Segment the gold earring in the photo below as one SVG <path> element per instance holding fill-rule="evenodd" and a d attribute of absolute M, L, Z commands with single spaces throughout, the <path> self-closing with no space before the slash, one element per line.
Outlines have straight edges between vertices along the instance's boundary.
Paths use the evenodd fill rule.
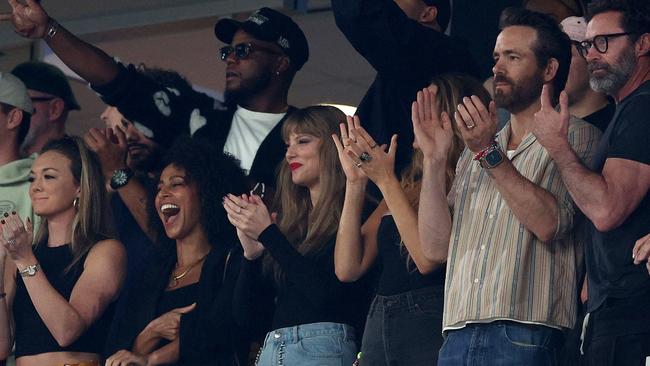
<path fill-rule="evenodd" d="M 76 209 L 80 208 L 79 207 L 79 197 L 75 197 L 75 199 L 73 201 L 73 207 Z"/>

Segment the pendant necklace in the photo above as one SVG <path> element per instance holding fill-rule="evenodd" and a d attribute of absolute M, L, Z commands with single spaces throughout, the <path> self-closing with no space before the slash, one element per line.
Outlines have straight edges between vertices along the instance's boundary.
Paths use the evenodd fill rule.
<path fill-rule="evenodd" d="M 169 280 L 168 288 L 174 288 L 179 285 L 179 280 L 183 278 L 190 273 L 192 269 L 203 261 L 204 261 L 207 256 L 207 254 L 201 258 L 197 261 L 188 266 L 186 270 L 179 274 L 174 274 L 176 273 L 172 272 L 170 282 Z M 177 262 L 177 267 L 175 268 L 178 268 L 178 264 Z"/>

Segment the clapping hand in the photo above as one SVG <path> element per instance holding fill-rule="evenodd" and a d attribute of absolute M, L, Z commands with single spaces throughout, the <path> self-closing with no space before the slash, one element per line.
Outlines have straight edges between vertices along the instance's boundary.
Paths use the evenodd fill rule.
<path fill-rule="evenodd" d="M 495 103 L 491 101 L 487 109 L 479 97 L 474 95 L 470 97 L 464 97 L 462 103 L 458 107 L 455 116 L 456 123 L 467 148 L 471 151 L 475 153 L 481 152 L 487 148 L 494 142 L 497 128 L 498 120 Z"/>
<path fill-rule="evenodd" d="M 109 179 L 115 170 L 127 168 L 126 162 L 128 147 L 125 134 L 120 128 L 109 128 L 103 129 L 91 128 L 83 137 L 85 144 L 98 156 L 105 179 Z"/>
<path fill-rule="evenodd" d="M 437 95 L 438 89 L 435 84 L 423 89 L 417 93 L 416 100 L 412 104 L 412 120 L 415 138 L 414 147 L 419 148 L 422 152 L 425 158 L 434 159 L 441 161 L 446 161 L 450 150 L 451 150 L 454 133 L 450 118 L 447 112 L 440 112 L 437 100 Z"/>
<path fill-rule="evenodd" d="M 239 230 L 252 239 L 257 240 L 259 236 L 266 228 L 272 224 L 274 219 L 260 197 L 256 195 L 252 195 L 248 198 L 245 194 L 240 197 L 230 194 L 228 194 L 222 202 L 228 216 L 228 220 Z"/>
<path fill-rule="evenodd" d="M 644 262 L 649 274 L 650 274 L 650 234 L 649 234 L 638 240 L 635 244 L 632 255 L 635 266 L 641 264 Z"/>
<path fill-rule="evenodd" d="M 0 218 L 0 242 L 6 252 L 17 266 L 22 267 L 35 264 L 37 262 L 32 251 L 33 231 L 33 227 L 31 222 L 28 217 L 25 226 L 15 211 L 10 214 L 5 212 Z"/>
<path fill-rule="evenodd" d="M 47 31 L 49 20 L 49 16 L 42 7 L 36 0 L 26 0 L 24 5 L 17 0 L 7 0 L 12 9 L 12 13 L 0 14 L 0 21 L 11 21 L 14 26 L 15 32 L 26 38 L 38 39 L 44 37 Z"/>
<path fill-rule="evenodd" d="M 355 123 L 356 124 L 360 125 L 359 117 L 355 115 L 354 117 L 346 116 L 347 122 L 347 126 L 341 122 L 340 127 L 341 138 L 334 134 L 331 135 L 338 152 L 338 156 L 347 180 L 350 183 L 354 184 L 358 183 L 366 185 L 367 181 L 367 177 L 364 171 L 358 168 L 357 163 L 347 154 L 346 150 L 355 139 L 353 133 Z"/>

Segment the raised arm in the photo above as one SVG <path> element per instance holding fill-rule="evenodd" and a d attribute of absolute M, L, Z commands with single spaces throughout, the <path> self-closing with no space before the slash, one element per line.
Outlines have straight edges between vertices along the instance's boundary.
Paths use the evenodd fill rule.
<path fill-rule="evenodd" d="M 96 319 L 101 316 L 108 305 L 118 297 L 126 271 L 126 253 L 121 243 L 114 240 L 104 240 L 95 244 L 88 254 L 84 264 L 84 269 L 79 279 L 72 290 L 69 301 L 60 295 L 52 286 L 42 271 L 37 271 L 35 275 L 23 278 L 27 290 L 37 312 L 47 328 L 60 346 L 65 347 L 75 342 Z M 26 229 L 17 215 L 10 215 L 1 226 L 3 232 L 14 240 L 10 243 L 4 244 L 18 271 L 37 263 L 32 251 L 31 240 L 32 236 L 30 223 Z"/>
<path fill-rule="evenodd" d="M 340 124 L 341 141 L 337 135 L 332 135 L 343 170 L 346 176 L 346 188 L 343 208 L 337 234 L 334 255 L 335 272 L 338 279 L 343 282 L 354 282 L 365 274 L 377 257 L 377 231 L 381 213 L 376 210 L 362 227 L 362 212 L 365 199 L 365 189 L 367 182 L 367 177 L 348 155 L 345 150 L 353 140 L 348 134 L 348 130 L 353 131 L 354 120 L 358 122 L 358 116 L 351 117 L 347 116 L 348 128 L 344 124 Z M 385 210 L 385 204 L 381 205 Z"/>
<path fill-rule="evenodd" d="M 617 132 L 617 140 L 611 147 L 600 174 L 590 170 L 582 163 L 580 154 L 568 141 L 567 132 L 569 121 L 567 114 L 545 108 L 536 114 L 534 133 L 540 142 L 547 150 L 557 165 L 563 180 L 576 205 L 594 224 L 599 231 L 605 232 L 620 226 L 640 204 L 650 188 L 650 144 L 635 142 L 644 136 L 649 136 L 650 130 L 647 119 L 643 118 L 631 122 L 626 129 Z M 650 102 L 639 99 L 638 103 L 631 101 L 625 109 L 635 116 L 650 116 Z M 560 100 L 564 108 L 568 102 L 566 93 L 562 92 Z"/>
<path fill-rule="evenodd" d="M 422 274 L 430 273 L 446 260 L 446 256 L 437 260 L 431 260 L 424 252 L 418 232 L 418 220 L 416 211 L 408 198 L 394 172 L 395 155 L 397 147 L 397 135 L 393 136 L 387 152 L 384 148 L 378 146 L 374 140 L 361 126 L 357 121 L 353 129 L 356 140 L 351 143 L 348 152 L 349 156 L 359 163 L 360 167 L 371 180 L 375 183 L 382 193 L 387 207 L 394 220 L 401 238 L 416 266 Z"/>
<path fill-rule="evenodd" d="M 418 214 L 418 231 L 423 252 L 426 257 L 437 262 L 446 261 L 451 232 L 452 220 L 447 195 L 448 189 L 446 175 L 450 150 L 452 145 L 453 131 L 450 118 L 446 112 L 440 112 L 436 100 L 437 87 L 433 85 L 417 93 L 416 100 L 412 105 L 412 120 L 416 142 L 423 154 L 423 173 L 420 194 Z"/>
<path fill-rule="evenodd" d="M 6 254 L 6 250 L 4 244 L 4 240 L 1 240 L 0 249 L 0 280 L 0 361 L 5 360 L 10 356 L 13 343 L 13 332 L 14 328 L 13 319 L 11 308 L 15 292 L 15 277 L 14 279 L 15 268 L 9 258 Z"/>
<path fill-rule="evenodd" d="M 16 0 L 9 0 L 12 10 L 12 14 L 3 14 L 0 19 L 12 22 L 16 32 L 24 37 L 34 39 L 43 39 L 64 63 L 88 82 L 94 85 L 103 85 L 113 80 L 117 76 L 118 67 L 111 57 L 101 50 L 81 40 L 51 18 L 36 0 L 26 0 L 25 5 L 21 4 Z"/>

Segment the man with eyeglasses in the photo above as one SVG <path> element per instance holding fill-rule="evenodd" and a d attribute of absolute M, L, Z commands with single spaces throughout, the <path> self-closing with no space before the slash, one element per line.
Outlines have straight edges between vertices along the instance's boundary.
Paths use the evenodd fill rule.
<path fill-rule="evenodd" d="M 152 130 L 157 143 L 168 146 L 179 134 L 188 133 L 196 137 L 204 138 L 236 157 L 253 182 L 262 182 L 274 187 L 276 166 L 283 159 L 285 148 L 281 135 L 282 123 L 292 109 L 287 102 L 287 95 L 295 74 L 307 62 L 309 54 L 307 41 L 302 31 L 290 17 L 269 8 L 260 8 L 242 23 L 228 18 L 220 20 L 215 26 L 215 37 L 229 45 L 219 50 L 217 57 L 226 64 L 225 104 L 199 92 L 182 93 L 178 90 L 167 88 L 139 74 L 133 65 L 126 66 L 116 62 L 104 52 L 79 39 L 49 16 L 36 0 L 27 0 L 24 5 L 15 0 L 9 0 L 13 13 L 1 15 L 0 20 L 13 21 L 16 32 L 26 37 L 43 39 L 65 64 L 90 83 L 107 104 L 115 106 L 130 120 L 136 120 Z"/>
<path fill-rule="evenodd" d="M 573 199 L 589 220 L 590 239 L 586 247 L 586 256 L 588 287 L 588 318 L 584 348 L 588 365 L 640 365 L 647 364 L 650 352 L 650 277 L 646 269 L 650 242 L 635 246 L 636 241 L 648 232 L 650 224 L 650 4 L 647 0 L 605 0 L 591 4 L 585 40 L 580 44 L 581 52 L 588 63 L 591 87 L 614 98 L 617 104 L 615 113 L 596 151 L 591 170 L 580 163 L 567 141 L 565 102 L 559 112 L 543 108 L 538 114 L 536 136 L 551 154 Z"/>
<path fill-rule="evenodd" d="M 22 155 L 27 156 L 33 153 L 37 153 L 51 140 L 58 139 L 65 136 L 65 125 L 70 111 L 80 109 L 67 78 L 60 69 L 55 66 L 42 62 L 31 61 L 19 64 L 10 72 L 16 76 L 25 84 L 34 107 L 34 112 L 31 118 L 30 129 L 21 148 Z"/>

